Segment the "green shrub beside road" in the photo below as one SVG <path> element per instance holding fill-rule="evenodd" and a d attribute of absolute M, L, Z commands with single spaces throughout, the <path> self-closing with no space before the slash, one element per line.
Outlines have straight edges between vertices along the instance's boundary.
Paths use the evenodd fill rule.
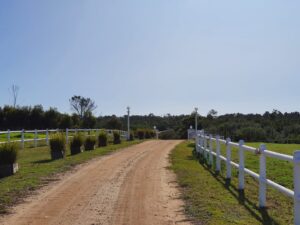
<path fill-rule="evenodd" d="M 101 131 L 98 136 L 98 147 L 102 147 L 107 146 L 107 142 L 108 140 L 106 132 L 102 131 Z"/>
<path fill-rule="evenodd" d="M 84 144 L 84 149 L 87 151 L 96 149 L 95 148 L 96 142 L 96 138 L 93 136 L 89 136 L 85 139 Z"/>
<path fill-rule="evenodd" d="M 81 147 L 82 148 L 84 142 L 84 138 L 82 134 L 77 134 L 73 136 L 70 142 L 70 147 L 71 155 L 74 155 L 80 153 L 82 151 Z"/>
<path fill-rule="evenodd" d="M 18 149 L 16 144 L 6 143 L 8 144 L 4 144 L 0 145 L 0 166 L 16 163 L 18 154 Z"/>

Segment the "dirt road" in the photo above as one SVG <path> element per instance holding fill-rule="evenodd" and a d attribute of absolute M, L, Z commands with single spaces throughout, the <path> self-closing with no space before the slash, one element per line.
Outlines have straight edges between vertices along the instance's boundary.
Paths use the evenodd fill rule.
<path fill-rule="evenodd" d="M 0 224 L 11 225 L 56 225 L 60 224 L 69 225 L 81 224 L 94 225 L 149 225 L 190 224 L 187 220 L 183 213 L 183 204 L 179 197 L 179 193 L 176 187 L 175 176 L 166 168 L 168 165 L 168 154 L 180 141 L 148 141 L 117 152 L 111 155 L 94 160 L 81 166 L 74 171 L 62 176 L 60 180 L 51 184 L 39 191 L 39 193 L 27 199 L 26 202 L 13 209 L 13 213 L 0 219 Z"/>

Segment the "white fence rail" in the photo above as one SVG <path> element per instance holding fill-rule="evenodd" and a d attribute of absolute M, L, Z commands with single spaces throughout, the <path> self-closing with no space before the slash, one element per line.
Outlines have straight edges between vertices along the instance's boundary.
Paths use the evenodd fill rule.
<path fill-rule="evenodd" d="M 119 133 L 122 139 L 123 138 L 127 139 L 127 131 L 118 130 L 98 129 L 70 129 L 66 128 L 68 129 L 56 129 L 36 130 L 38 129 L 32 130 L 22 130 L 12 131 L 8 130 L 6 131 L 0 131 L 0 135 L 6 134 L 6 141 L 0 141 L 0 144 L 9 143 L 20 143 L 22 149 L 23 147 L 24 149 L 26 141 L 27 142 L 32 142 L 34 143 L 34 147 L 37 147 L 39 141 L 45 141 L 47 146 L 49 143 L 51 133 L 64 132 L 66 136 L 66 142 L 68 143 L 69 138 L 71 138 L 74 136 L 69 134 L 72 132 L 75 134 L 78 132 L 95 132 L 95 134 L 89 136 L 96 136 L 98 135 L 100 131 L 105 131 L 108 135 L 112 135 L 114 131 L 120 132 Z M 11 135 L 14 134 L 19 134 L 21 135 L 20 139 L 15 140 L 11 140 Z M 34 138 L 25 138 L 25 133 L 29 133 L 34 134 Z M 38 138 L 39 133 L 44 135 L 46 136 L 42 138 Z M 88 136 L 90 135 L 85 135 Z"/>
<path fill-rule="evenodd" d="M 239 143 L 231 142 L 230 138 L 225 139 L 221 139 L 220 136 L 214 136 L 205 134 L 204 131 L 200 131 L 195 139 L 196 139 L 196 152 L 207 159 L 209 165 L 213 165 L 213 156 L 216 156 L 216 172 L 220 172 L 221 168 L 221 160 L 225 161 L 226 173 L 226 178 L 231 180 L 231 170 L 232 166 L 238 168 L 238 186 L 239 190 L 244 190 L 245 186 L 245 173 L 259 181 L 259 206 L 263 208 L 266 206 L 266 199 L 267 185 L 268 185 L 286 195 L 294 200 L 294 224 L 300 225 L 300 150 L 295 151 L 293 156 L 279 153 L 267 150 L 266 145 L 262 144 L 258 149 L 245 145 L 243 140 L 240 140 Z M 267 178 L 266 173 L 266 158 L 269 157 L 281 160 L 287 161 L 293 164 L 294 170 L 293 169 L 294 186 L 294 190 L 291 190 Z M 259 174 L 254 172 L 249 169 L 245 168 L 245 161 L 244 152 L 249 151 L 258 155 L 259 157 Z M 238 148 L 239 163 L 236 163 L 231 160 L 231 150 L 233 146 Z M 221 156 L 221 144 L 226 145 L 226 156 Z M 215 152 L 213 149 L 215 145 Z"/>

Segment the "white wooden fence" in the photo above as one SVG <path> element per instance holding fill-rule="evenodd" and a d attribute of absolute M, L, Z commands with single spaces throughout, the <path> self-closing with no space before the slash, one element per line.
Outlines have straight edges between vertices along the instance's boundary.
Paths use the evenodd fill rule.
<path fill-rule="evenodd" d="M 203 130 L 198 132 L 196 139 L 196 152 L 207 159 L 209 165 L 213 165 L 213 155 L 216 159 L 216 171 L 220 173 L 221 167 L 221 160 L 225 161 L 226 169 L 226 178 L 231 180 L 231 166 L 238 168 L 238 190 L 244 190 L 245 186 L 245 173 L 259 181 L 259 207 L 266 207 L 266 197 L 267 185 L 268 185 L 279 191 L 294 200 L 294 225 L 300 225 L 300 151 L 298 150 L 294 152 L 293 156 L 279 153 L 267 150 L 266 145 L 262 144 L 258 149 L 245 145 L 243 140 L 240 140 L 239 143 L 231 142 L 230 138 L 225 139 L 221 139 L 220 136 L 207 135 Z M 269 157 L 281 160 L 287 161 L 293 164 L 294 190 L 291 190 L 267 178 L 266 173 L 266 158 Z M 245 161 L 244 152 L 247 151 L 257 154 L 259 158 L 259 175 L 249 169 L 245 168 Z M 231 161 L 231 147 L 238 147 L 239 163 Z M 226 156 L 221 155 L 221 144 L 226 145 Z M 215 145 L 215 152 L 214 148 Z"/>
<path fill-rule="evenodd" d="M 60 129 L 56 129 L 36 130 L 38 129 L 32 130 L 28 130 L 10 131 L 11 130 L 4 131 L 0 131 L 0 135 L 5 133 L 7 141 L 1 142 L 0 140 L 0 144 L 9 143 L 20 143 L 22 149 L 23 148 L 24 148 L 26 142 L 30 142 L 34 143 L 34 147 L 37 147 L 39 141 L 45 141 L 47 146 L 48 144 L 49 146 L 50 135 L 51 133 L 64 132 L 66 136 L 66 142 L 68 143 L 69 138 L 70 138 L 74 137 L 69 133 L 72 132 L 75 134 L 78 132 L 95 132 L 95 134 L 93 135 L 85 135 L 88 136 L 96 136 L 98 135 L 100 131 L 104 131 L 108 134 L 112 134 L 116 130 L 98 129 L 68 129 L 68 128 L 64 130 Z M 120 133 L 121 138 L 127 138 L 127 131 L 118 130 L 116 131 Z M 11 135 L 13 134 L 21 134 L 21 138 L 17 140 L 11 140 Z M 30 139 L 25 138 L 25 133 L 32 133 L 34 134 L 34 138 L 28 138 Z M 39 133 L 45 135 L 45 138 L 38 138 Z"/>

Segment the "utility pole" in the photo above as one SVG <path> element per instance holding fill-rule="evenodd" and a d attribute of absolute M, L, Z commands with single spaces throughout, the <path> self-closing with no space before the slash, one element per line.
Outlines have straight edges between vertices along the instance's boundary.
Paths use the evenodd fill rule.
<path fill-rule="evenodd" d="M 130 139 L 130 108 L 128 105 L 127 110 L 127 129 L 128 127 L 127 132 L 128 132 L 127 134 L 127 138 L 128 142 Z"/>
<path fill-rule="evenodd" d="M 198 121 L 197 123 L 198 115 L 198 109 L 199 108 L 195 107 L 195 132 L 197 136 L 197 129 Z"/>
<path fill-rule="evenodd" d="M 158 131 L 155 125 L 154 127 L 153 127 L 155 132 L 156 138 L 157 140 L 158 138 Z"/>

